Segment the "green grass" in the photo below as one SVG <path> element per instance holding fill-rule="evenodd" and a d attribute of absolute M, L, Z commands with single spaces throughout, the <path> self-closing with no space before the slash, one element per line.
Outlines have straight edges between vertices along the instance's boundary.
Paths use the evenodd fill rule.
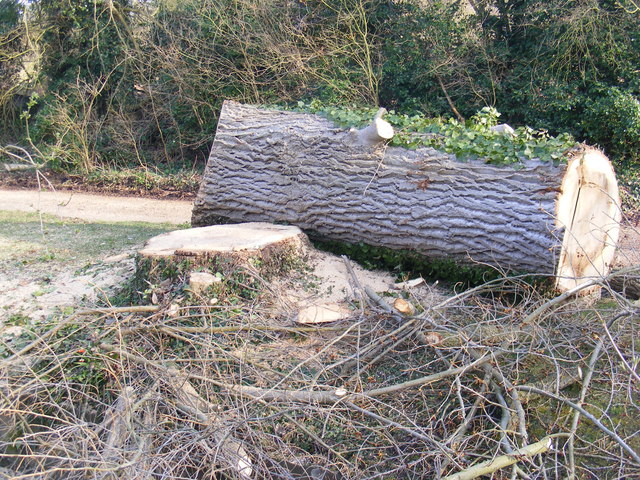
<path fill-rule="evenodd" d="M 107 223 L 95 222 L 90 223 L 73 219 L 61 219 L 55 216 L 32 213 L 0 211 L 0 262 L 19 260 L 22 264 L 54 261 L 63 262 L 101 258 L 106 255 L 127 249 L 139 244 L 156 235 L 179 228 L 170 224 L 154 224 L 138 222 Z"/>

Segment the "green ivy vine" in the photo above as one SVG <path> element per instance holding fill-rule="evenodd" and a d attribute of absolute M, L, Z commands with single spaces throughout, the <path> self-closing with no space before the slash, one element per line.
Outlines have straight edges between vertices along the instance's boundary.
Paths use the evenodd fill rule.
<path fill-rule="evenodd" d="M 566 161 L 566 153 L 576 145 L 575 139 L 568 132 L 553 137 L 545 130 L 536 130 L 526 126 L 517 128 L 511 133 L 500 132 L 491 128 L 497 125 L 501 114 L 493 107 L 485 107 L 465 122 L 454 119 L 429 118 L 421 114 L 408 115 L 389 111 L 384 117 L 394 128 L 396 133 L 389 145 L 413 149 L 421 147 L 430 147 L 455 155 L 461 161 L 476 159 L 482 159 L 491 164 L 517 164 L 528 160 L 537 159 L 543 162 L 551 162 L 556 165 Z M 361 127 L 370 123 L 378 109 L 372 108 L 326 106 L 315 99 L 308 103 L 298 102 L 293 110 L 322 115 L 341 127 Z"/>

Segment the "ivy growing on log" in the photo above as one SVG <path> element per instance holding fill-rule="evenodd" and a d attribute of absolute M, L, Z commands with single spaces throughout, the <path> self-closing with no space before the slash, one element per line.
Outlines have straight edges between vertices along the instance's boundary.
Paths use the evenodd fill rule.
<path fill-rule="evenodd" d="M 535 159 L 556 164 L 566 161 L 566 153 L 576 146 L 576 141 L 570 134 L 564 133 L 554 137 L 545 130 L 536 130 L 527 126 L 519 127 L 510 133 L 493 130 L 501 114 L 494 107 L 485 107 L 464 123 L 455 119 L 430 118 L 422 114 L 411 115 L 398 113 L 392 110 L 383 118 L 394 127 L 396 133 L 389 145 L 413 149 L 421 147 L 430 147 L 455 155 L 461 161 L 476 159 L 482 159 L 491 164 L 516 164 Z M 327 106 L 315 100 L 308 103 L 298 102 L 293 110 L 322 115 L 340 127 L 361 127 L 370 123 L 378 108 L 370 108 Z"/>

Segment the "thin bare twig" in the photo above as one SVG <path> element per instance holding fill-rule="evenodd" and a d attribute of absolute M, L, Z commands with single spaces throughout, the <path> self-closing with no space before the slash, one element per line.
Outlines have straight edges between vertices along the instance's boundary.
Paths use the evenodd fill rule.
<path fill-rule="evenodd" d="M 524 385 L 519 385 L 514 387 L 516 389 L 522 391 L 533 393 L 553 399 L 562 403 L 577 411 L 592 422 L 595 426 L 614 440 L 625 451 L 631 456 L 638 465 L 640 465 L 640 455 L 636 452 L 616 433 L 605 426 L 597 418 L 582 407 L 571 401 L 570 400 L 560 396 L 537 388 Z"/>

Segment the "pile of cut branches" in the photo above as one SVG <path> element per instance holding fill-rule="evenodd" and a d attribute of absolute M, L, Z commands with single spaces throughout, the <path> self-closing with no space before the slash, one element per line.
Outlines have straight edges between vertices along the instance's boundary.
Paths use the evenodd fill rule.
<path fill-rule="evenodd" d="M 220 298 L 217 304 L 124 306 L 82 311 L 38 325 L 14 338 L 4 337 L 0 385 L 0 478 L 61 479 L 105 478 L 149 479 L 294 478 L 298 479 L 423 478 L 471 479 L 497 472 L 498 478 L 632 478 L 640 475 L 637 329 L 639 325 L 639 307 L 615 295 L 590 306 L 568 299 L 546 298 L 520 278 L 501 279 L 451 297 L 412 316 L 401 316 L 374 292 L 364 289 L 350 319 L 323 326 L 302 326 L 271 314 L 272 287 L 244 300 Z"/>

